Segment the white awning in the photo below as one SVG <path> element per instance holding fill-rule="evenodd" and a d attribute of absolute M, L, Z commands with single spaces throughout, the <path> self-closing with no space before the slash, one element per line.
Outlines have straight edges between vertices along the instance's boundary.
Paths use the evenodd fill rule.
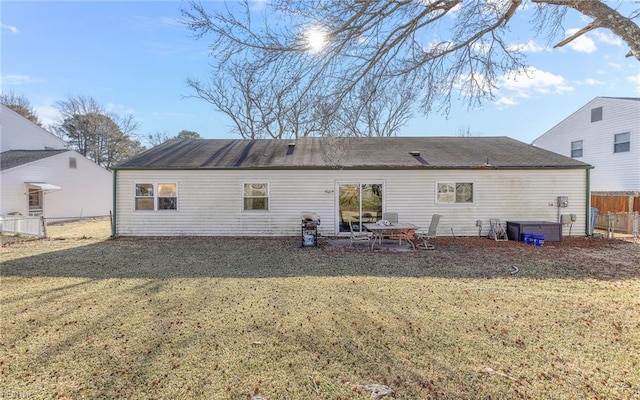
<path fill-rule="evenodd" d="M 47 193 L 48 192 L 52 192 L 57 191 L 62 189 L 61 187 L 51 184 L 39 182 L 25 182 L 27 185 L 40 188 L 43 192 Z"/>

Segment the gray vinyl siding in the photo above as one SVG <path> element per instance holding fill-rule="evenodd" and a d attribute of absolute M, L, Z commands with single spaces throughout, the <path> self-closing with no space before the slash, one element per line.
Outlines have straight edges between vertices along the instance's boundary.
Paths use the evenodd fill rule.
<path fill-rule="evenodd" d="M 122 236 L 299 236 L 300 212 L 309 211 L 318 213 L 321 219 L 319 234 L 326 236 L 336 236 L 338 227 L 337 190 L 340 183 L 361 183 L 382 182 L 384 186 L 383 207 L 385 211 L 398 212 L 400 222 L 410 222 L 426 228 L 434 212 L 442 215 L 438 235 L 474 236 L 479 233 L 474 221 L 483 220 L 483 234 L 487 233 L 489 217 L 503 220 L 534 220 L 557 221 L 556 197 L 569 196 L 569 207 L 560 211 L 577 214 L 578 218 L 572 229 L 573 234 L 583 235 L 585 231 L 586 206 L 586 169 L 553 170 L 215 170 L 141 171 L 117 170 L 116 234 Z M 134 211 L 134 183 L 174 183 L 178 183 L 178 211 Z M 436 182 L 474 182 L 474 202 L 470 204 L 442 204 L 436 202 Z M 243 183 L 269 183 L 270 209 L 266 211 L 242 211 Z"/>

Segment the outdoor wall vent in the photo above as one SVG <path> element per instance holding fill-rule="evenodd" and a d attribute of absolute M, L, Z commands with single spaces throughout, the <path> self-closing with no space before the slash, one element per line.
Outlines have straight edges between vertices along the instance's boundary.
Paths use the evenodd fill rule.
<path fill-rule="evenodd" d="M 416 157 L 420 156 L 420 152 L 418 151 L 409 151 L 409 154 Z"/>

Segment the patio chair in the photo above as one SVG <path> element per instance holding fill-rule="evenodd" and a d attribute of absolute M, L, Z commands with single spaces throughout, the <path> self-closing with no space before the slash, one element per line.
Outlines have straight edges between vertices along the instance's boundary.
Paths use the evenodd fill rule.
<path fill-rule="evenodd" d="M 382 213 L 382 220 L 384 220 L 388 221 L 392 224 L 397 224 L 398 222 L 398 213 L 396 212 L 386 212 Z M 401 233 L 403 234 L 393 234 L 386 236 L 391 240 L 398 240 L 400 245 L 402 241 L 402 239 L 406 238 L 406 232 Z"/>
<path fill-rule="evenodd" d="M 371 242 L 372 238 L 372 233 L 370 232 L 358 232 L 354 231 L 351 219 L 349 219 L 348 224 L 349 224 L 350 232 L 350 246 L 353 246 L 354 243 L 359 243 L 364 242 L 368 244 Z"/>
<path fill-rule="evenodd" d="M 386 212 L 382 213 L 382 220 L 386 220 L 392 223 L 398 223 L 398 213 L 396 212 Z"/>
<path fill-rule="evenodd" d="M 436 249 L 432 244 L 428 242 L 428 239 L 435 238 L 437 237 L 437 229 L 441 215 L 437 214 L 432 214 L 431 222 L 427 231 L 420 230 L 415 232 L 416 239 L 423 241 L 415 246 L 418 248 L 430 250 Z"/>

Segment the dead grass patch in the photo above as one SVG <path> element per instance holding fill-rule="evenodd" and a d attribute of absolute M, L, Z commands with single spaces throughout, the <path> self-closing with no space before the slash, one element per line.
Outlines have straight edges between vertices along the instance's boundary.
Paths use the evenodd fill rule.
<path fill-rule="evenodd" d="M 107 235 L 63 235 L 55 239 L 15 243 L 2 247 L 0 305 L 0 384 L 4 393 L 31 398 L 199 398 L 240 399 L 258 393 L 269 399 L 366 399 L 370 395 L 356 386 L 377 382 L 392 387 L 398 398 L 540 398 L 563 399 L 586 398 L 629 399 L 640 393 L 640 324 L 640 257 L 637 244 L 615 241 L 579 239 L 541 248 L 481 239 L 437 239 L 437 251 L 398 253 L 298 248 L 299 239 L 184 238 L 107 240 Z M 514 264 L 519 272 L 512 276 Z"/>

